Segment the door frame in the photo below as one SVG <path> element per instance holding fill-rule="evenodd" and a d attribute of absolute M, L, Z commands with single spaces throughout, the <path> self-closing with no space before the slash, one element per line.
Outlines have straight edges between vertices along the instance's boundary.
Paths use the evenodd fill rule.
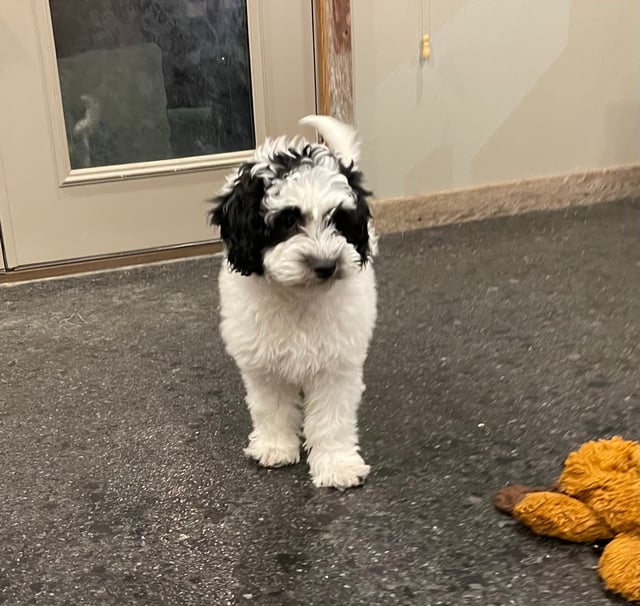
<path fill-rule="evenodd" d="M 12 240 L 6 238 L 6 234 L 11 232 L 11 220 L 6 183 L 4 178 L 3 161 L 2 155 L 0 152 L 0 274 L 2 273 L 10 270 L 10 265 L 8 260 L 11 253 L 15 256 L 15 251 L 8 248 L 13 244 Z"/>
<path fill-rule="evenodd" d="M 318 113 L 332 116 L 351 125 L 355 123 L 353 96 L 353 76 L 351 10 L 351 0 L 314 0 L 314 37 L 316 57 L 316 75 L 317 107 Z"/>

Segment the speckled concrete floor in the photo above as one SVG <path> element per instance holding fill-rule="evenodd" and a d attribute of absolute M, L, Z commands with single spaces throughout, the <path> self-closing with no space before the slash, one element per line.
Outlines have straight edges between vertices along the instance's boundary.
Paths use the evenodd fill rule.
<path fill-rule="evenodd" d="M 242 457 L 241 448 L 249 428 L 239 376 L 224 352 L 215 327 L 217 259 L 205 259 L 116 273 L 0 289 L 0 602 L 7 604 L 77 605 L 286 604 L 552 605 L 583 606 L 622 603 L 604 592 L 595 571 L 598 554 L 593 548 L 537 538 L 492 508 L 492 494 L 505 482 L 545 483 L 555 477 L 566 454 L 585 440 L 619 433 L 638 439 L 640 424 L 640 203 L 630 202 L 468 224 L 384 237 L 379 261 L 380 319 L 366 370 L 368 388 L 361 413 L 362 448 L 374 471 L 364 488 L 345 493 L 313 489 L 303 465 L 276 471 L 262 471 Z"/>

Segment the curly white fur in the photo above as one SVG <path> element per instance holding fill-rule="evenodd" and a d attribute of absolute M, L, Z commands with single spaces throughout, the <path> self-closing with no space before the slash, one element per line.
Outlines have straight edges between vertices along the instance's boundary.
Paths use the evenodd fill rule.
<path fill-rule="evenodd" d="M 339 208 L 355 208 L 356 197 L 340 168 L 339 159 L 324 146 L 316 146 L 313 152 L 316 157 L 289 174 L 279 177 L 273 166 L 274 155 L 284 153 L 292 146 L 300 151 L 306 142 L 301 141 L 287 142 L 279 139 L 264 144 L 256 153 L 252 176 L 263 179 L 267 185 L 262 203 L 266 222 L 281 208 L 295 206 L 304 219 L 297 233 L 263 251 L 264 275 L 242 275 L 229 266 L 223 266 L 219 279 L 221 311 L 221 333 L 228 352 L 235 360 L 241 372 L 253 425 L 245 453 L 264 466 L 281 466 L 300 461 L 300 443 L 303 436 L 312 480 L 316 486 L 347 487 L 358 485 L 367 477 L 369 469 L 358 451 L 357 412 L 364 388 L 363 367 L 376 319 L 376 292 L 374 271 L 370 262 L 364 264 L 355 247 L 331 223 L 332 214 Z M 318 280 L 310 260 L 329 259 L 336 264 L 335 274 L 328 280 Z M 356 141 L 348 127 L 340 125 L 338 134 L 343 142 L 340 157 L 355 161 L 358 148 L 349 151 L 346 141 Z M 332 122 L 322 122 L 325 139 L 330 142 Z M 371 255 L 375 246 L 375 234 L 369 224 Z M 234 185 L 237 175 L 228 182 L 227 193 Z"/>

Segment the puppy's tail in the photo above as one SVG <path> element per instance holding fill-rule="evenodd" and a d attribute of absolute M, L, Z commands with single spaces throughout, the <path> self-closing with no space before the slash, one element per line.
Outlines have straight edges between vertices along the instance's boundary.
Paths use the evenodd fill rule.
<path fill-rule="evenodd" d="M 347 166 L 351 164 L 356 165 L 360 156 L 360 145 L 355 130 L 350 126 L 332 117 L 323 115 L 310 115 L 300 119 L 300 124 L 315 128 L 325 141 L 328 147 L 334 151 L 336 155 L 340 157 Z"/>

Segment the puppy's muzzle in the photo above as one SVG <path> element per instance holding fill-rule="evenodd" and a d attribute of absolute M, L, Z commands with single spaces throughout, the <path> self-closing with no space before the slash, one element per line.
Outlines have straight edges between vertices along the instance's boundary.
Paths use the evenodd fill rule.
<path fill-rule="evenodd" d="M 319 280 L 325 281 L 331 278 L 336 272 L 337 266 L 337 262 L 333 260 L 323 259 L 316 259 L 311 262 L 311 267 Z"/>

